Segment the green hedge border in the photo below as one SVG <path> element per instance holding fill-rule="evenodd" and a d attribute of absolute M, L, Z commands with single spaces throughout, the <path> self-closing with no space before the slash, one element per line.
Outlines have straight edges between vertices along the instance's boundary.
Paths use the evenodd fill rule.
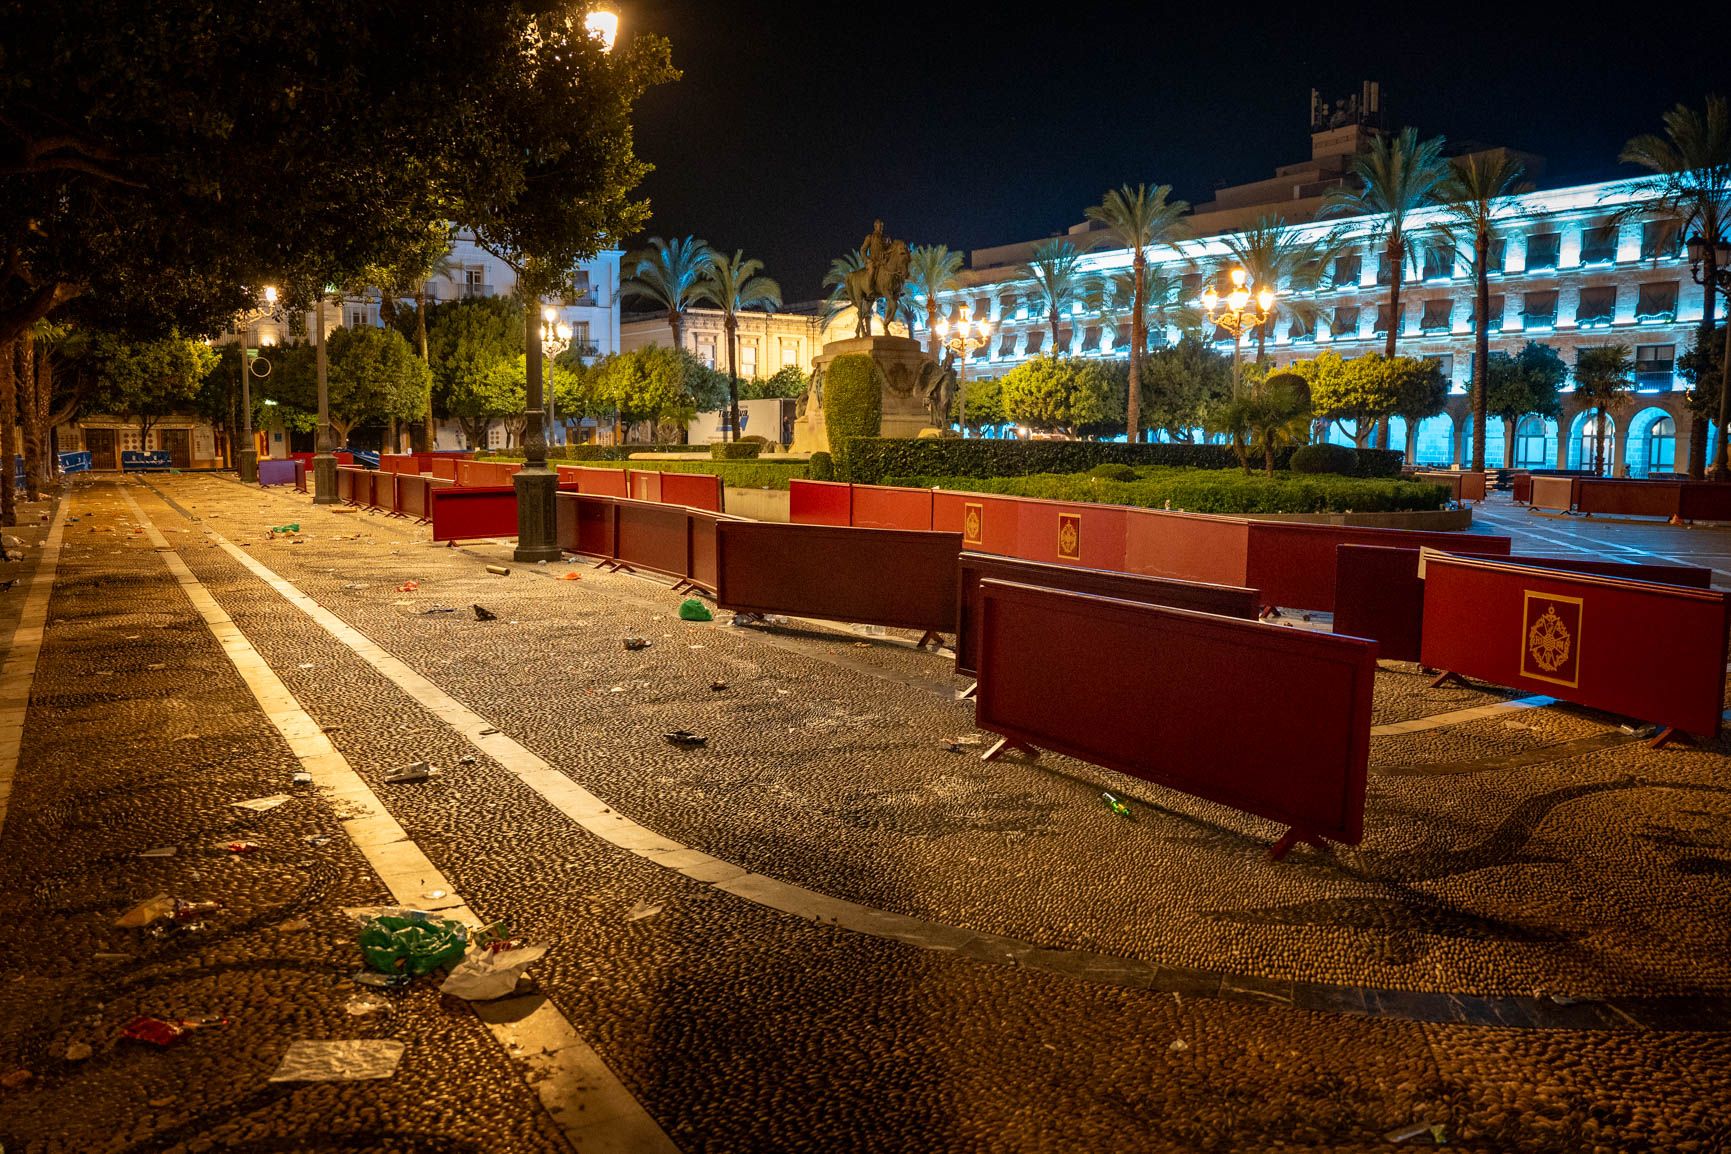
<path fill-rule="evenodd" d="M 1133 444 L 1123 442 L 852 438 L 847 443 L 847 477 L 858 483 L 883 483 L 884 478 L 926 476 L 983 478 L 1084 473 L 1101 464 L 1207 469 L 1240 469 L 1240 464 L 1228 446 L 1177 443 Z M 1397 478 L 1404 454 L 1393 450 L 1347 450 L 1354 454 L 1351 477 Z M 1275 454 L 1275 469 L 1284 470 L 1294 448 L 1285 448 Z"/>

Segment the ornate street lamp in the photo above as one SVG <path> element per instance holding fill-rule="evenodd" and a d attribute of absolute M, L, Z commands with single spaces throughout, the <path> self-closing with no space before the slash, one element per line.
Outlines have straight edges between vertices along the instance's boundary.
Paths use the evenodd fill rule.
<path fill-rule="evenodd" d="M 1251 308 L 1252 295 L 1247 288 L 1247 273 L 1241 266 L 1230 270 L 1231 291 L 1223 299 L 1212 284 L 1202 294 L 1201 302 L 1210 321 L 1231 333 L 1234 337 L 1233 356 L 1233 386 L 1235 399 L 1240 391 L 1240 361 L 1242 338 L 1245 333 L 1266 322 L 1272 313 L 1276 294 L 1265 287 L 1254 295 L 1255 309 Z"/>
<path fill-rule="evenodd" d="M 570 346 L 573 335 L 573 327 L 563 320 L 553 307 L 544 307 L 542 313 L 541 342 L 544 353 L 549 359 L 555 361 Z M 551 429 L 556 419 L 556 390 L 549 384 L 546 388 L 546 399 L 545 410 L 547 427 Z"/>
<path fill-rule="evenodd" d="M 1719 444 L 1712 472 L 1715 481 L 1731 480 L 1731 451 L 1728 447 L 1727 423 L 1731 413 L 1731 387 L 1727 387 L 1727 381 L 1731 376 L 1731 241 L 1715 237 L 1711 242 L 1699 232 L 1687 238 L 1686 245 L 1693 283 L 1705 286 L 1706 294 L 1718 291 L 1726 298 L 1725 347 L 1722 353 L 1718 407 Z M 1703 267 L 1710 255 L 1713 259 L 1704 274 Z"/>
<path fill-rule="evenodd" d="M 971 320 L 969 307 L 964 303 L 960 309 L 959 320 L 953 324 L 947 317 L 936 322 L 935 330 L 942 345 L 958 358 L 958 398 L 959 420 L 962 438 L 967 438 L 966 407 L 966 387 L 967 355 L 989 343 L 992 330 L 991 321 L 983 319 L 978 321 Z"/>
<path fill-rule="evenodd" d="M 249 354 L 249 334 L 260 322 L 268 320 L 279 325 L 284 322 L 286 315 L 278 299 L 278 289 L 267 284 L 253 307 L 239 314 L 236 321 L 236 332 L 239 340 L 242 384 L 241 409 L 242 434 L 237 466 L 242 482 L 252 483 L 257 480 L 257 452 L 253 430 L 250 380 L 255 375 L 262 379 L 269 376 L 271 369 L 270 361 L 262 356 L 255 363 Z M 261 349 L 266 342 L 261 334 Z"/>

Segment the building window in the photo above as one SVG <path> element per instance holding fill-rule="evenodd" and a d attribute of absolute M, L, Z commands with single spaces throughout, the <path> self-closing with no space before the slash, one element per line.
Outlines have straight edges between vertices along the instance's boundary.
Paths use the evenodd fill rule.
<path fill-rule="evenodd" d="M 1399 315 L 1392 314 L 1387 304 L 1378 307 L 1373 334 L 1375 336 L 1385 336 L 1390 330 L 1390 321 L 1394 322 L 1397 333 L 1400 319 Z M 1399 311 L 1404 314 L 1404 307 Z"/>
<path fill-rule="evenodd" d="M 1487 300 L 1487 331 L 1495 333 L 1502 329 L 1505 309 L 1505 297 L 1500 294 L 1490 294 Z M 1469 332 L 1476 331 L 1476 300 L 1467 302 L 1467 328 Z"/>
<path fill-rule="evenodd" d="M 1437 366 L 1438 371 L 1445 381 L 1453 381 L 1453 354 L 1444 353 L 1431 356 L 1425 358 Z"/>
<path fill-rule="evenodd" d="M 1453 302 L 1447 298 L 1428 300 L 1424 302 L 1420 323 L 1420 331 L 1428 333 L 1449 331 L 1451 324 Z"/>
<path fill-rule="evenodd" d="M 1043 347 L 1047 333 L 1045 329 L 1034 329 L 1027 331 L 1025 355 L 1030 356 L 1038 355 Z"/>
<path fill-rule="evenodd" d="M 577 321 L 572 324 L 573 333 L 572 346 L 580 349 L 592 348 L 590 322 L 586 321 Z"/>
<path fill-rule="evenodd" d="M 1291 319 L 1288 332 L 1289 339 L 1294 342 L 1306 342 L 1315 340 L 1315 325 L 1313 316 L 1298 314 L 1294 314 Z"/>
<path fill-rule="evenodd" d="M 488 449 L 501 449 L 505 448 L 506 431 L 501 424 L 490 424 L 486 436 Z"/>
<path fill-rule="evenodd" d="M 1644 222 L 1641 245 L 1641 259 L 1652 261 L 1677 258 L 1680 254 L 1680 232 L 1679 223 L 1675 218 Z"/>
<path fill-rule="evenodd" d="M 1101 326 L 1088 326 L 1084 332 L 1081 347 L 1078 351 L 1081 353 L 1100 352 Z"/>
<path fill-rule="evenodd" d="M 1199 273 L 1186 273 L 1180 279 L 1180 290 L 1181 302 L 1192 302 L 1201 295 L 1203 288 L 1203 275 Z"/>
<path fill-rule="evenodd" d="M 575 272 L 573 278 L 573 294 L 569 303 L 575 305 L 592 303 L 593 290 L 588 271 L 580 269 Z"/>
<path fill-rule="evenodd" d="M 1360 308 L 1356 306 L 1340 306 L 1335 309 L 1331 329 L 1331 333 L 1334 339 L 1348 339 L 1356 337 L 1360 319 Z"/>
<path fill-rule="evenodd" d="M 1582 289 L 1576 315 L 1576 322 L 1578 327 L 1601 327 L 1610 325 L 1614 316 L 1617 290 L 1615 286 L 1595 286 Z"/>
<path fill-rule="evenodd" d="M 1507 240 L 1502 238 L 1493 238 L 1489 244 L 1485 259 L 1488 275 L 1501 275 L 1505 268 L 1507 252 Z"/>
<path fill-rule="evenodd" d="M 741 341 L 739 351 L 739 376 L 755 378 L 757 374 L 758 354 L 757 343 Z"/>
<path fill-rule="evenodd" d="M 121 451 L 141 451 L 143 446 L 140 435 L 137 430 L 121 429 L 119 438 Z"/>
<path fill-rule="evenodd" d="M 462 279 L 461 286 L 461 292 L 464 297 L 478 297 L 488 295 L 489 286 L 485 284 L 485 268 L 481 266 L 471 266 L 461 270 Z"/>
<path fill-rule="evenodd" d="M 1529 271 L 1544 269 L 1553 269 L 1557 266 L 1560 252 L 1560 233 L 1537 234 L 1529 238 L 1525 268 Z"/>
<path fill-rule="evenodd" d="M 999 320 L 1007 320 L 1015 316 L 1019 301 L 1016 293 L 1007 293 L 999 300 Z"/>
<path fill-rule="evenodd" d="M 1339 257 L 1335 260 L 1331 286 L 1336 289 L 1349 289 L 1357 286 L 1362 274 L 1362 257 L 1357 254 Z"/>
<path fill-rule="evenodd" d="M 1555 323 L 1558 294 L 1555 290 L 1540 292 L 1527 292 L 1523 298 L 1523 327 L 1528 329 L 1553 327 Z"/>
<path fill-rule="evenodd" d="M 1673 418 L 1666 416 L 1655 421 L 1648 430 L 1647 439 L 1646 471 L 1649 475 L 1656 472 L 1675 472 L 1675 453 L 1676 427 Z"/>
<path fill-rule="evenodd" d="M 1292 282 L 1296 290 L 1301 286 L 1310 286 L 1305 291 L 1314 291 L 1321 286 L 1321 273 L 1320 261 L 1312 259 L 1301 263 L 1292 276 Z"/>
<path fill-rule="evenodd" d="M 1544 419 L 1533 414 L 1522 418 L 1517 426 L 1515 464 L 1519 468 L 1544 467 L 1548 465 L 1547 436 Z"/>
<path fill-rule="evenodd" d="M 780 362 L 782 368 L 797 367 L 799 362 L 799 352 L 797 342 L 783 340 L 781 344 L 780 354 L 781 358 Z"/>
<path fill-rule="evenodd" d="M 1670 389 L 1672 385 L 1675 359 L 1675 344 L 1653 344 L 1635 346 L 1635 376 L 1637 388 L 1656 389 Z"/>
<path fill-rule="evenodd" d="M 1389 285 L 1393 283 L 1393 269 L 1386 255 L 1379 255 L 1378 260 L 1376 281 L 1377 285 Z"/>
<path fill-rule="evenodd" d="M 1675 320 L 1680 282 L 1671 282 L 1646 283 L 1639 286 L 1636 316 L 1637 322 L 1670 322 Z"/>
<path fill-rule="evenodd" d="M 1006 332 L 1002 335 L 997 355 L 1002 358 L 1013 357 L 1016 339 L 1015 334 Z"/>
<path fill-rule="evenodd" d="M 368 323 L 368 317 L 365 309 L 351 309 L 350 314 L 349 323 L 352 328 L 366 327 Z"/>
<path fill-rule="evenodd" d="M 1614 223 L 1600 226 L 1586 228 L 1583 232 L 1581 264 L 1598 264 L 1611 263 L 1615 261 L 1618 238 L 1618 228 Z"/>
<path fill-rule="evenodd" d="M 697 357 L 709 368 L 713 370 L 717 367 L 717 348 L 715 338 L 711 337 L 698 337 L 696 348 Z"/>
<path fill-rule="evenodd" d="M 1453 248 L 1444 244 L 1430 244 L 1425 247 L 1423 259 L 1423 280 L 1452 279 L 1455 256 Z"/>

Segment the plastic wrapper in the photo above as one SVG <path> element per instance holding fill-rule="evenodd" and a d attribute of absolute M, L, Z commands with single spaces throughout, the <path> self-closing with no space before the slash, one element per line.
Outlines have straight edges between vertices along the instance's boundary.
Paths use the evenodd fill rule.
<path fill-rule="evenodd" d="M 430 912 L 398 907 L 369 907 L 347 911 L 359 926 L 358 942 L 364 959 L 371 968 L 382 973 L 419 977 L 462 959 L 468 944 L 468 932 L 462 924 Z"/>
<path fill-rule="evenodd" d="M 365 1080 L 387 1078 L 394 1074 L 405 1050 L 404 1043 L 392 1040 L 372 1039 L 323 1041 L 302 1040 L 291 1043 L 276 1071 L 270 1077 L 270 1082 L 333 1081 Z"/>
<path fill-rule="evenodd" d="M 506 996 L 514 992 L 518 981 L 528 966 L 542 957 L 547 952 L 545 946 L 519 946 L 505 949 L 476 948 L 470 951 L 461 964 L 452 969 L 440 988 L 441 993 L 472 1001 L 488 1000 Z"/>

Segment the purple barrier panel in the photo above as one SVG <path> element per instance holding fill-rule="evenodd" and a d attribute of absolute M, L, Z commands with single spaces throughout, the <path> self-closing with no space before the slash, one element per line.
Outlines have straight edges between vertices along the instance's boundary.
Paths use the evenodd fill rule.
<path fill-rule="evenodd" d="M 983 553 L 963 552 L 959 561 L 960 586 L 954 663 L 959 674 L 976 676 L 979 644 L 980 582 L 987 579 L 1011 581 L 1026 585 L 1093 594 L 1146 604 L 1155 604 L 1244 619 L 1256 619 L 1261 604 L 1257 589 L 1149 577 L 1144 575 L 1001 557 Z"/>
<path fill-rule="evenodd" d="M 470 487 L 455 486 L 447 488 L 435 488 L 430 491 L 432 537 L 434 541 L 473 540 L 517 536 L 517 510 L 515 488 L 510 486 Z"/>
<path fill-rule="evenodd" d="M 957 618 L 957 560 L 962 546 L 959 534 L 888 530 L 823 525 L 762 523 L 743 520 L 721 520 L 716 523 L 717 554 L 716 600 L 721 607 L 746 612 L 786 614 L 926 631 L 934 635 L 954 628 Z"/>
<path fill-rule="evenodd" d="M 294 484 L 297 476 L 296 470 L 297 462 L 290 459 L 258 460 L 258 484 L 262 487 L 267 487 Z"/>
<path fill-rule="evenodd" d="M 795 479 L 790 482 L 790 518 L 792 523 L 843 526 L 851 525 L 852 516 L 852 486 L 838 483 Z"/>
<path fill-rule="evenodd" d="M 1289 827 L 1270 852 L 1281 857 L 1296 840 L 1360 842 L 1362 835 L 1376 646 L 1371 642 L 1078 593 L 990 580 L 982 582 L 980 676 L 975 724 L 1005 738 L 986 757 L 997 757 L 1006 745 L 1028 750 L 1044 748 L 1270 819 Z"/>

